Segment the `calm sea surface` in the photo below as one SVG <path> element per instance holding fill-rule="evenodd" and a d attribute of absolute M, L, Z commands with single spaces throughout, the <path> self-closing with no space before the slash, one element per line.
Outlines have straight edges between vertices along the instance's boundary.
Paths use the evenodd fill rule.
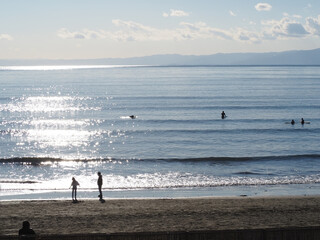
<path fill-rule="evenodd" d="M 88 198 L 96 197 L 97 170 L 103 174 L 105 197 L 170 197 L 244 195 L 286 195 L 319 194 L 320 186 L 320 67 L 261 66 L 241 67 L 145 67 L 89 66 L 35 67 L 0 67 L 0 200 L 23 199 L 70 198 L 69 188 L 73 176 L 80 182 L 79 197 Z M 220 115 L 224 110 L 228 118 L 222 120 Z M 306 121 L 305 125 L 300 124 L 301 117 Z M 296 121 L 295 125 L 289 124 L 292 119 Z M 136 115 L 132 120 L 129 115 Z"/>

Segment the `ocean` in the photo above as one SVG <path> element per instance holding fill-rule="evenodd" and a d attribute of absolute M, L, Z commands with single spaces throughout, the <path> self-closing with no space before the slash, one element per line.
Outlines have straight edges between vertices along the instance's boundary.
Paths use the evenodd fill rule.
<path fill-rule="evenodd" d="M 155 198 L 219 196 L 319 195 L 320 185 L 320 66 L 101 66 L 78 66 L 0 66 L 0 200 L 35 199 L 71 199 L 70 180 L 73 176 L 80 184 L 78 191 L 78 199 L 97 198 L 97 171 L 102 172 L 104 182 L 103 187 L 104 198 Z M 228 116 L 221 120 L 222 110 Z M 301 118 L 305 119 L 305 124 L 300 123 Z M 289 124 L 293 118 L 296 124 Z"/>

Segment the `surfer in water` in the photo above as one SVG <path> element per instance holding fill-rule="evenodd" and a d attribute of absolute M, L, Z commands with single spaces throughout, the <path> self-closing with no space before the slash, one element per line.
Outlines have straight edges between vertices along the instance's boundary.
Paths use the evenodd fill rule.
<path fill-rule="evenodd" d="M 132 119 L 136 119 L 136 116 L 134 115 L 128 116 Z"/>
<path fill-rule="evenodd" d="M 304 118 L 301 118 L 300 124 L 301 123 L 303 125 L 305 123 Z"/>
<path fill-rule="evenodd" d="M 221 115 L 221 119 L 225 119 L 227 117 L 224 111 L 222 111 Z"/>
<path fill-rule="evenodd" d="M 292 119 L 291 121 L 291 125 L 294 125 L 295 123 L 296 122 Z"/>

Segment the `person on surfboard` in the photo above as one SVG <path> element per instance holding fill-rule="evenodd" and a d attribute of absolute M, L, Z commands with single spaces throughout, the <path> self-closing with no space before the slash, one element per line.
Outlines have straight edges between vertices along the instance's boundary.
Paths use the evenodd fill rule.
<path fill-rule="evenodd" d="M 224 111 L 222 111 L 221 115 L 221 119 L 225 119 L 227 117 Z"/>

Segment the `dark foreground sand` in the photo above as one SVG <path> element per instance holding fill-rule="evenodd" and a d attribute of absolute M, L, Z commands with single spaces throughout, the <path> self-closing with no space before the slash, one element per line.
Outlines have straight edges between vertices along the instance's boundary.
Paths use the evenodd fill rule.
<path fill-rule="evenodd" d="M 0 202 L 0 235 L 12 235 L 17 234 L 23 220 L 27 220 L 31 223 L 31 227 L 39 234 L 62 234 L 85 233 L 108 233 L 131 232 L 166 231 L 185 231 L 229 229 L 254 229 L 320 226 L 320 196 L 305 197 L 250 197 L 228 198 L 198 198 L 174 199 L 106 200 L 104 204 L 96 200 L 84 200 L 74 205 L 71 201 L 32 201 Z"/>

